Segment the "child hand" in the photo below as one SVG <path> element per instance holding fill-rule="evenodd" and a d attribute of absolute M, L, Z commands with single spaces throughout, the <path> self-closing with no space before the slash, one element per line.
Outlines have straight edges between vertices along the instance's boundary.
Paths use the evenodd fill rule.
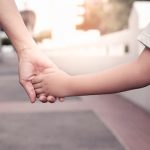
<path fill-rule="evenodd" d="M 47 96 L 49 95 L 53 95 L 55 97 L 64 97 L 69 96 L 69 80 L 71 76 L 66 73 L 63 71 L 57 68 L 50 68 L 52 69 L 47 69 L 43 72 L 40 74 L 36 76 L 32 79 L 32 83 L 35 90 L 37 96 L 42 94 Z M 47 99 L 47 101 L 51 102 L 55 102 L 57 100 L 55 99 Z"/>

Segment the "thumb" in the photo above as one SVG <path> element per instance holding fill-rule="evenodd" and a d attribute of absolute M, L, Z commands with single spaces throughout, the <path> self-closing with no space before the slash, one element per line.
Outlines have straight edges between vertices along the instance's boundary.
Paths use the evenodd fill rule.
<path fill-rule="evenodd" d="M 30 80 L 26 81 L 25 80 L 22 84 L 22 85 L 24 88 L 30 99 L 30 102 L 33 103 L 36 101 L 36 94 L 33 86 Z"/>

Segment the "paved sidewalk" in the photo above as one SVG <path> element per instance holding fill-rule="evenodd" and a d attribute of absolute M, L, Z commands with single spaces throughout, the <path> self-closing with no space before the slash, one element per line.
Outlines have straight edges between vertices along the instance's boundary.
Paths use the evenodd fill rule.
<path fill-rule="evenodd" d="M 100 96 L 89 96 L 85 98 L 85 104 L 89 106 L 101 120 L 105 121 L 104 122 L 114 134 L 118 139 L 125 147 L 128 150 L 150 150 L 150 114 L 144 110 L 122 97 L 117 95 L 102 95 Z"/>
<path fill-rule="evenodd" d="M 63 150 L 125 150 L 115 137 L 105 125 L 92 111 L 75 111 L 73 112 L 53 112 L 49 113 L 47 112 L 39 113 L 41 112 L 33 113 L 25 113 L 21 114 L 17 113 L 9 114 L 0 114 L 0 149 L 5 150 Z"/>
<path fill-rule="evenodd" d="M 81 97 L 77 97 L 67 98 L 66 103 L 46 104 L 38 103 L 34 104 L 30 104 L 27 96 L 23 89 L 18 82 L 17 69 L 15 59 L 13 64 L 8 62 L 0 64 L 0 128 L 0 149 L 5 150 L 42 150 L 94 150 L 124 150 L 123 146 L 120 143 L 117 139 L 105 125 L 95 114 L 88 106 L 84 105 L 83 99 Z"/>
<path fill-rule="evenodd" d="M 115 95 L 88 96 L 86 97 L 74 97 L 63 103 L 47 104 L 35 103 L 37 104 L 30 104 L 26 94 L 18 82 L 16 60 L 11 60 L 12 63 L 9 62 L 0 64 L 0 134 L 0 149 L 9 150 L 39 150 L 78 150 L 146 150 L 150 150 L 150 115 L 143 110 L 122 97 Z"/>

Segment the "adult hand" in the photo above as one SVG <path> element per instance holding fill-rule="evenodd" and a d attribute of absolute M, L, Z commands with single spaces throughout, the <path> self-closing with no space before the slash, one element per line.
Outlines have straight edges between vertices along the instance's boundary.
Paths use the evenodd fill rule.
<path fill-rule="evenodd" d="M 34 103 L 36 100 L 36 94 L 34 90 L 33 86 L 31 82 L 31 79 L 35 76 L 43 71 L 48 68 L 56 67 L 56 65 L 40 50 L 36 45 L 35 47 L 27 49 L 25 49 L 21 50 L 21 54 L 19 54 L 19 80 L 21 85 L 23 86 L 29 97 L 31 102 Z M 46 102 L 48 97 L 48 99 L 51 99 L 51 101 L 55 101 L 56 99 L 55 97 L 51 96 L 46 97 L 45 95 L 40 95 L 39 98 L 42 102 Z"/>

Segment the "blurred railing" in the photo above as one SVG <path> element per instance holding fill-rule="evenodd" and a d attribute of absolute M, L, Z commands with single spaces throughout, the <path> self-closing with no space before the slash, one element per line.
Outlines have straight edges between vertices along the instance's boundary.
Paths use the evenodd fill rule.
<path fill-rule="evenodd" d="M 60 54 L 65 55 L 72 53 L 73 54 L 84 55 L 111 56 L 116 56 L 133 55 L 137 55 L 138 53 L 137 49 L 135 47 L 134 49 L 132 48 L 137 46 L 136 39 L 133 39 L 132 37 L 132 33 L 129 31 L 131 30 L 123 30 L 121 31 L 106 35 L 100 37 L 100 39 L 96 41 L 81 42 L 75 43 L 77 42 L 71 43 L 71 42 L 60 46 L 54 45 L 54 47 L 51 43 L 47 49 L 49 53 L 57 55 L 57 52 L 59 56 Z"/>

